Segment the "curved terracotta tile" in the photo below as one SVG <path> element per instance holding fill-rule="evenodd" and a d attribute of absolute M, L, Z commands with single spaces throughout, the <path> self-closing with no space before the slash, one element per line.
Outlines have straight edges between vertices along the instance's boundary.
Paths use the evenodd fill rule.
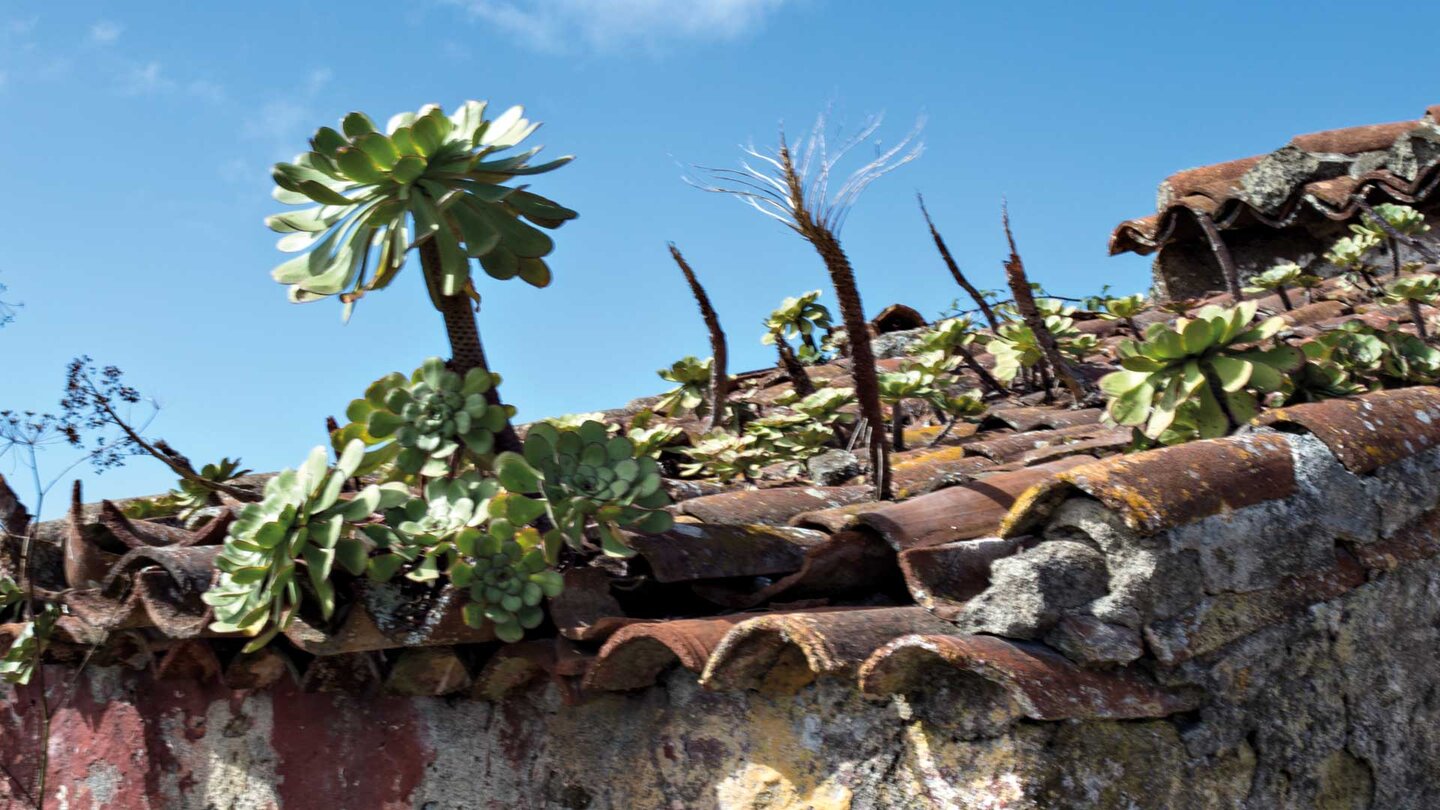
<path fill-rule="evenodd" d="M 1065 498 L 1075 494 L 1091 495 L 1118 514 L 1130 528 L 1145 536 L 1228 510 L 1288 497 L 1296 491 L 1294 464 L 1288 440 L 1281 434 L 1258 433 L 1199 441 L 1091 462 L 1062 472 L 1022 494 L 1001 524 L 998 533 L 1006 538 L 1033 532 Z"/>
<path fill-rule="evenodd" d="M 819 677 L 852 674 L 873 651 L 897 637 L 914 633 L 942 633 L 954 627 L 919 607 L 890 608 L 840 608 L 780 613 L 750 619 L 735 626 L 721 641 L 702 672 L 701 686 L 717 690 L 755 689 L 770 692 L 793 692 Z"/>
<path fill-rule="evenodd" d="M 584 681 L 585 688 L 614 691 L 643 688 L 654 684 L 660 673 L 672 666 L 678 665 L 698 674 L 703 670 L 714 650 L 729 631 L 738 623 L 752 618 L 755 614 L 735 614 L 713 618 L 673 620 L 635 624 L 623 628 L 612 635 L 600 650 Z"/>
<path fill-rule="evenodd" d="M 862 527 L 838 532 L 819 544 L 808 548 L 799 570 L 758 589 L 738 586 L 723 580 L 695 583 L 691 588 L 701 597 L 718 605 L 737 610 L 748 609 L 782 597 L 790 601 L 809 598 L 839 599 L 854 598 L 895 591 L 900 577 L 895 552 L 878 535 Z"/>
<path fill-rule="evenodd" d="M 1087 457 L 1071 457 L 1025 469 L 989 475 L 960 486 L 952 487 L 896 503 L 887 503 L 857 514 L 854 521 L 877 532 L 897 551 L 985 536 L 994 534 L 1017 499 L 1030 488 L 1072 469 L 1093 463 L 1094 459 Z"/>
<path fill-rule="evenodd" d="M 1440 445 L 1440 389 L 1433 386 L 1417 386 L 1270 410 L 1261 415 L 1256 424 L 1310 433 L 1326 445 L 1349 471 L 1363 474 Z"/>
<path fill-rule="evenodd" d="M 861 691 L 873 697 L 920 692 L 935 688 L 938 678 L 977 678 L 1000 687 L 1025 717 L 1036 720 L 1100 719 L 1109 720 L 1158 718 L 1197 708 L 1201 697 L 1196 693 L 1163 689 L 1132 670 L 1099 671 L 1082 668 L 1043 645 L 987 636 L 936 634 L 900 637 L 878 650 L 860 668 Z"/>
<path fill-rule="evenodd" d="M 829 487 L 808 486 L 804 487 L 781 487 L 765 489 L 745 489 L 694 498 L 678 503 L 675 508 L 676 513 L 696 517 L 701 523 L 713 525 L 786 525 L 790 518 L 800 513 L 844 506 L 868 500 L 872 491 L 866 486 L 849 486 Z"/>
<path fill-rule="evenodd" d="M 804 562 L 805 550 L 826 540 L 825 533 L 791 527 L 746 525 L 741 526 L 682 523 L 663 533 L 654 535 L 630 535 L 630 543 L 649 564 L 657 582 L 667 583 L 731 577 L 787 574 L 798 570 Z"/>

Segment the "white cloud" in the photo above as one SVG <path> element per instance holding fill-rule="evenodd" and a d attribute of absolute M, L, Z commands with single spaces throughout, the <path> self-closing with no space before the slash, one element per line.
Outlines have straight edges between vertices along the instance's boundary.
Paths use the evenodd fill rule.
<path fill-rule="evenodd" d="M 333 77 L 333 70 L 323 67 L 312 70 L 308 75 L 305 86 L 304 93 L 308 97 L 314 97 L 320 93 Z"/>
<path fill-rule="evenodd" d="M 278 100 L 263 104 L 254 116 L 247 120 L 244 126 L 244 132 L 249 138 L 283 140 L 293 135 L 296 130 L 306 123 L 309 117 L 308 106 L 287 100 Z"/>
<path fill-rule="evenodd" d="M 449 0 L 464 7 L 473 18 L 504 30 L 534 48 L 550 51 L 564 51 L 577 44 L 606 52 L 637 44 L 658 50 L 677 44 L 678 40 L 733 40 L 757 30 L 771 14 L 788 0 Z"/>
<path fill-rule="evenodd" d="M 132 96 L 164 92 L 175 89 L 175 82 L 164 74 L 162 65 L 156 61 L 132 66 L 119 77 L 121 95 Z"/>
<path fill-rule="evenodd" d="M 9 19 L 0 24 L 0 32 L 7 38 L 26 38 L 35 30 L 39 20 L 38 16 L 32 15 L 28 17 Z"/>
<path fill-rule="evenodd" d="M 90 40 L 95 43 L 102 44 L 114 43 L 120 36 L 123 31 L 123 26 L 114 22 L 101 20 L 90 27 Z"/>

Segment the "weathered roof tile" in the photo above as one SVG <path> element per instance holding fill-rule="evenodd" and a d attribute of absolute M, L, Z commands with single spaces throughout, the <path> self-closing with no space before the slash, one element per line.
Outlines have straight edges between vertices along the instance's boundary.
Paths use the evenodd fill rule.
<path fill-rule="evenodd" d="M 768 615 L 747 620 L 730 629 L 712 655 L 700 679 L 704 687 L 721 690 L 754 689 L 787 693 L 804 686 L 819 677 L 852 674 L 873 651 L 901 634 L 945 632 L 952 626 L 918 607 L 819 610 Z"/>
<path fill-rule="evenodd" d="M 1354 398 L 1338 399 L 1271 410 L 1262 414 L 1257 423 L 1285 430 L 1301 430 L 1310 433 L 1323 442 L 1350 471 L 1363 474 L 1440 445 L 1440 387 L 1418 386 L 1372 393 Z"/>
<path fill-rule="evenodd" d="M 934 688 L 936 678 L 951 677 L 977 677 L 1000 687 L 1026 717 L 1036 720 L 1101 719 L 1112 720 L 1164 717 L 1198 707 L 1199 694 L 1162 688 L 1133 671 L 1096 671 L 1082 668 L 1041 644 L 1014 641 L 988 636 L 935 634 L 906 636 L 893 641 L 874 653 L 860 670 L 862 692 L 872 696 L 912 693 Z"/>
<path fill-rule="evenodd" d="M 678 524 L 669 531 L 655 535 L 632 535 L 632 545 L 649 564 L 657 581 L 664 583 L 742 576 L 785 574 L 798 570 L 803 563 L 805 550 L 826 540 L 824 533 L 811 530 L 776 526 L 744 526 L 693 524 Z"/>
<path fill-rule="evenodd" d="M 1140 534 L 1152 534 L 1224 511 L 1291 496 L 1296 490 L 1293 460 L 1289 444 L 1283 435 L 1259 433 L 1186 443 L 1130 455 L 1111 457 L 1063 471 L 1023 495 L 1000 527 L 1002 537 L 1031 533 L 1063 499 L 1077 493 L 1093 496 L 1120 515 L 1126 524 Z"/>
<path fill-rule="evenodd" d="M 898 551 L 993 534 L 1018 497 L 1029 488 L 1058 474 L 1094 461 L 1090 458 L 1068 458 L 1031 468 L 989 475 L 960 486 L 948 488 L 900 502 L 877 505 L 856 515 L 856 521 L 876 531 Z"/>
<path fill-rule="evenodd" d="M 803 487 L 779 487 L 767 489 L 744 489 L 699 497 L 680 502 L 674 509 L 678 513 L 697 518 L 701 523 L 715 525 L 785 525 L 789 519 L 800 513 L 843 506 L 864 501 L 870 497 L 870 488 L 866 486 L 849 486 L 829 487 L 807 486 Z"/>
<path fill-rule="evenodd" d="M 753 618 L 755 614 L 733 614 L 701 619 L 684 619 L 636 624 L 623 628 L 609 638 L 599 652 L 595 663 L 586 676 L 584 683 L 587 688 L 602 690 L 627 690 L 651 686 L 663 670 L 677 664 L 699 675 L 722 639 L 738 623 Z"/>

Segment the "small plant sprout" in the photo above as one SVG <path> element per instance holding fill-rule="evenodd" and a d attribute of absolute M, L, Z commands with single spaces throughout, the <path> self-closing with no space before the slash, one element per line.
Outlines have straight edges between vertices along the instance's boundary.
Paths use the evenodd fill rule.
<path fill-rule="evenodd" d="M 1254 295 L 1272 291 L 1278 295 L 1286 311 L 1294 310 L 1287 288 L 1296 285 L 1305 272 L 1294 262 L 1282 262 L 1261 273 L 1251 277 L 1249 286 L 1242 289 L 1245 294 Z"/>
<path fill-rule="evenodd" d="M 891 414 L 892 449 L 897 452 L 905 450 L 903 430 L 905 421 L 905 402 L 910 399 L 933 400 L 937 393 L 934 387 L 935 375 L 924 369 L 911 367 L 903 371 L 883 373 L 879 375 L 880 394 L 882 402 L 890 406 Z"/>
<path fill-rule="evenodd" d="M 943 441 L 960 421 L 983 414 L 989 409 L 982 397 L 982 392 L 977 388 L 957 394 L 937 389 L 927 400 L 935 409 L 946 417 L 945 427 L 931 440 L 930 445 L 934 446 Z"/>
<path fill-rule="evenodd" d="M 757 436 L 753 435 L 740 436 L 724 431 L 715 431 L 699 438 L 694 445 L 682 451 L 692 460 L 680 466 L 681 474 L 690 477 L 714 478 L 722 482 L 728 482 L 740 477 L 748 481 L 754 479 L 769 460 Z"/>
<path fill-rule="evenodd" d="M 782 338 L 787 340 L 799 337 L 802 343 L 813 352 L 819 353 L 820 347 L 815 335 L 828 331 L 832 328 L 830 311 L 823 305 L 818 303 L 822 291 L 816 290 L 797 297 L 786 297 L 777 309 L 772 311 L 765 322 L 767 331 L 761 342 L 768 344 L 772 342 L 772 336 L 778 332 Z"/>
<path fill-rule="evenodd" d="M 684 435 L 683 428 L 662 423 L 654 425 L 655 415 L 653 411 L 645 410 L 633 416 L 626 431 L 626 435 L 634 445 L 636 457 L 657 457 L 663 449 L 673 444 Z"/>
<path fill-rule="evenodd" d="M 1149 304 L 1142 294 L 1134 294 L 1128 296 L 1113 298 L 1108 298 L 1099 303 L 1103 310 L 1099 316 L 1106 320 L 1117 320 L 1123 322 L 1134 337 L 1141 337 L 1141 331 L 1134 318 L 1149 309 Z"/>
<path fill-rule="evenodd" d="M 707 358 L 703 361 L 693 356 L 686 356 L 673 363 L 670 368 L 656 371 L 661 379 L 677 384 L 677 387 L 663 394 L 655 406 L 657 411 L 673 418 L 691 412 L 702 419 L 709 411 L 709 395 L 713 359 Z"/>
<path fill-rule="evenodd" d="M 1421 235 L 1430 230 L 1422 214 L 1410 206 L 1391 203 L 1385 203 L 1371 207 L 1360 224 L 1350 226 L 1353 233 L 1370 238 L 1377 244 L 1384 242 L 1390 255 L 1392 264 L 1392 276 L 1398 278 L 1404 269 L 1399 256 L 1399 247 L 1402 241 L 1412 243 Z"/>
<path fill-rule="evenodd" d="M 1380 244 L 1379 240 L 1367 232 L 1360 231 L 1351 236 L 1339 238 L 1325 255 L 1326 261 L 1342 269 L 1347 280 L 1354 286 L 1362 286 L 1367 290 L 1373 290 L 1379 286 L 1374 274 L 1375 268 L 1369 263 L 1369 256 Z"/>
<path fill-rule="evenodd" d="M 941 320 L 919 338 L 917 346 L 922 352 L 941 352 L 945 358 L 957 358 L 987 387 L 999 394 L 1005 394 L 1005 389 L 992 373 L 975 359 L 973 350 L 980 338 L 971 319 L 965 315 Z"/>
<path fill-rule="evenodd" d="M 1440 277 L 1427 273 L 1406 276 L 1394 279 L 1388 286 L 1383 300 L 1387 303 L 1403 303 L 1408 307 L 1412 320 L 1421 339 L 1428 340 L 1429 336 L 1422 305 L 1435 306 L 1440 294 Z"/>
<path fill-rule="evenodd" d="M 817 302 L 822 292 L 818 290 L 797 297 L 787 297 L 777 309 L 772 311 L 764 323 L 766 331 L 761 338 L 762 344 L 775 345 L 781 366 L 791 378 L 793 387 L 800 396 L 807 396 L 815 391 L 815 387 L 804 368 L 804 362 L 816 362 L 825 358 L 824 341 L 817 341 L 815 336 L 823 331 L 827 338 L 831 329 L 831 315 L 827 308 Z M 797 337 L 802 341 L 798 355 L 789 341 Z"/>
<path fill-rule="evenodd" d="M 1119 345 L 1122 370 L 1105 375 L 1099 385 L 1109 399 L 1105 413 L 1112 423 L 1133 427 L 1148 440 L 1169 444 L 1193 439 L 1223 436 L 1257 416 L 1260 405 L 1258 397 L 1282 390 L 1287 375 L 1298 370 L 1306 358 L 1300 350 L 1282 343 L 1269 349 L 1255 349 L 1252 345 L 1270 340 L 1285 324 L 1278 316 L 1254 325 L 1255 302 L 1244 302 L 1229 310 L 1211 306 L 1202 308 L 1193 319 L 1178 319 L 1174 325 L 1153 324 L 1142 341 L 1127 341 Z"/>

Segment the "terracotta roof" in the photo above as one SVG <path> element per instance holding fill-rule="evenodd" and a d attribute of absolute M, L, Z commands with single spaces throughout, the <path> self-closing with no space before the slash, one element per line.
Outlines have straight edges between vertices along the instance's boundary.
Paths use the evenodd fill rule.
<path fill-rule="evenodd" d="M 1431 106 L 1419 120 L 1344 128 L 1296 136 L 1284 147 L 1274 152 L 1178 172 L 1159 184 L 1157 213 L 1119 223 L 1110 237 L 1110 253 L 1151 253 L 1175 236 L 1177 228 L 1196 212 L 1210 215 L 1221 229 L 1255 226 L 1282 227 L 1313 213 L 1334 220 L 1347 220 L 1360 211 L 1356 201 L 1415 203 L 1430 199 L 1440 184 L 1440 105 Z"/>
<path fill-rule="evenodd" d="M 1241 588 L 1222 585 L 1139 619 L 1130 655 L 1089 661 L 1060 636 L 999 637 L 995 630 L 977 630 L 973 610 L 995 583 L 1069 536 L 1054 533 L 1055 516 L 1075 501 L 1098 504 L 1127 532 L 1158 549 L 1183 529 L 1251 513 L 1314 513 L 1306 482 L 1316 463 L 1297 463 L 1302 443 L 1333 455 L 1331 474 L 1376 493 L 1411 459 L 1440 446 L 1440 388 L 1418 387 L 1275 410 L 1236 436 L 1121 456 L 1125 437 L 1099 423 L 1099 411 L 1035 402 L 999 403 L 945 446 L 922 446 L 937 431 L 923 426 L 906 432 L 919 446 L 894 458 L 899 503 L 868 503 L 860 480 L 829 488 L 790 483 L 722 487 L 671 481 L 678 523 L 669 533 L 632 538 L 639 555 L 631 561 L 564 572 L 566 590 L 549 604 L 549 622 L 520 644 L 500 644 L 489 630 L 466 627 L 455 595 L 410 582 L 347 581 L 334 622 L 303 614 L 279 642 L 255 655 L 239 655 L 240 640 L 209 632 L 210 612 L 199 596 L 215 582 L 214 561 L 232 515 L 226 510 L 198 532 L 126 517 L 112 504 L 82 507 L 79 491 L 61 531 L 46 527 L 59 550 L 52 584 L 68 607 L 51 653 L 56 659 L 153 668 L 160 677 L 219 679 L 232 688 L 264 688 L 293 673 L 306 689 L 500 698 L 539 680 L 558 683 L 567 700 L 580 701 L 597 692 L 645 688 L 678 667 L 709 689 L 793 690 L 820 678 L 849 679 L 868 696 L 909 695 L 954 687 L 976 699 L 986 694 L 1031 720 L 1158 717 L 1194 709 L 1202 697 L 1152 676 L 1358 586 L 1370 571 L 1383 571 L 1440 553 L 1432 530 L 1440 513 L 1388 518 L 1401 523 L 1383 537 L 1316 554 L 1291 554 Z M 1348 298 L 1332 285 L 1321 288 L 1330 299 L 1289 314 L 1297 340 L 1352 317 L 1409 318 L 1406 310 L 1385 310 Z M 1062 604 L 1065 631 L 1081 641 L 1112 626 Z M 777 374 L 743 375 L 742 392 L 786 387 Z M 1189 174 L 1190 188 L 1213 184 L 1232 169 Z M 816 368 L 815 379 L 843 379 L 843 362 Z M 1109 367 L 1103 349 L 1094 367 Z"/>

